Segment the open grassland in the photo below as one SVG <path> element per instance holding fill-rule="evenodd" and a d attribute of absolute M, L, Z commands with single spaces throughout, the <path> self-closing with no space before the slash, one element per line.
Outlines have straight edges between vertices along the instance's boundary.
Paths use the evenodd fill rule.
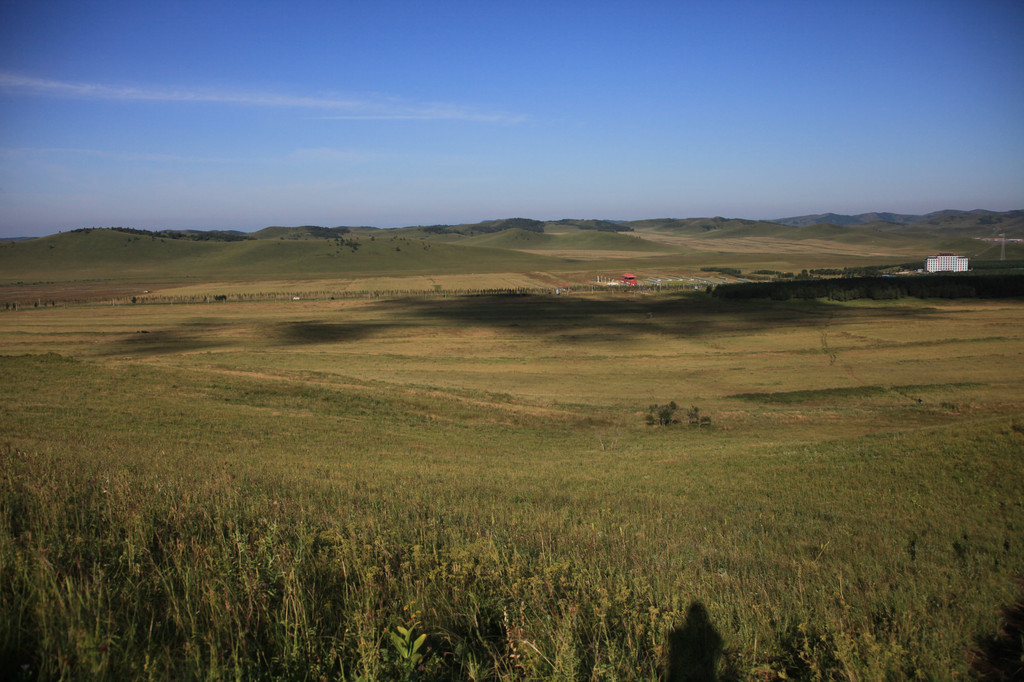
<path fill-rule="evenodd" d="M 212 298 L 218 295 L 240 298 L 250 297 L 259 298 L 279 294 L 286 298 L 292 297 L 325 299 L 355 295 L 371 295 L 387 292 L 415 292 L 421 294 L 497 290 L 544 290 L 556 287 L 564 278 L 552 273 L 537 271 L 524 272 L 499 272 L 483 274 L 447 274 L 390 276 L 382 275 L 368 275 L 363 277 L 342 279 L 319 279 L 259 280 L 244 282 L 206 282 L 173 286 L 162 286 L 150 295 L 138 297 L 147 300 Z"/>
<path fill-rule="evenodd" d="M 617 294 L 612 296 L 457 297 L 73 306 L 0 312 L 0 674 L 9 678 L 401 679 L 653 679 L 708 669 L 724 679 L 940 679 L 968 675 L 972 648 L 998 631 L 998 609 L 1015 599 L 1015 579 L 1024 573 L 1024 302 L 730 302 L 698 296 Z M 671 399 L 711 416 L 710 426 L 647 426 L 644 411 Z M 399 627 L 427 636 L 414 662 Z"/>
<path fill-rule="evenodd" d="M 225 242 L 201 242 L 142 236 L 110 230 L 95 230 L 88 232 L 73 232 L 25 241 L 0 244 L 0 265 L 5 285 L 14 280 L 28 283 L 116 278 L 120 280 L 209 280 L 211 276 L 231 280 L 292 278 L 315 279 L 373 275 L 410 275 L 441 273 L 465 274 L 543 269 L 566 264 L 562 259 L 510 250 L 437 243 L 385 234 L 362 238 L 305 240 L 267 239 Z"/>
<path fill-rule="evenodd" d="M 796 228 L 754 221 L 707 219 L 679 221 L 640 221 L 631 232 L 603 232 L 550 223 L 544 233 L 515 228 L 486 233 L 429 233 L 418 227 L 399 230 L 362 229 L 317 239 L 297 228 L 277 228 L 260 232 L 261 238 L 230 241 L 176 239 L 151 233 L 135 233 L 106 229 L 70 232 L 31 240 L 0 243 L 0 303 L 76 300 L 104 295 L 203 286 L 217 280 L 229 289 L 245 288 L 261 282 L 296 282 L 295 293 L 330 292 L 312 283 L 337 283 L 345 291 L 428 291 L 437 287 L 451 291 L 507 288 L 510 280 L 544 288 L 566 281 L 577 285 L 594 281 L 595 275 L 632 270 L 642 278 L 696 272 L 707 266 L 740 267 L 749 272 L 761 269 L 798 272 L 803 268 L 823 268 L 917 261 L 941 249 L 966 254 L 993 253 L 993 243 L 958 236 L 823 225 Z M 1024 246 L 1010 245 L 1011 259 Z"/>

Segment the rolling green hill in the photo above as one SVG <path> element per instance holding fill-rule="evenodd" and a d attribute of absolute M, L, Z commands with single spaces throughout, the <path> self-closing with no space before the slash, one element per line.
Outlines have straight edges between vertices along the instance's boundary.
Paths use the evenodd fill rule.
<path fill-rule="evenodd" d="M 565 219 L 554 221 L 544 221 L 522 218 L 483 221 L 478 223 L 450 225 L 411 226 L 388 231 L 408 237 L 439 239 L 448 241 L 488 234 L 495 234 L 512 230 L 542 234 L 568 234 L 578 232 L 604 232 L 608 233 L 631 232 L 632 228 L 623 223 L 592 219 Z"/>
<path fill-rule="evenodd" d="M 896 233 L 885 232 L 867 227 L 842 227 L 830 224 L 824 224 L 820 223 L 798 228 L 783 228 L 790 230 L 777 233 L 778 236 L 801 240 L 813 239 L 835 241 L 847 244 L 860 244 L 876 246 L 882 244 L 898 247 L 912 246 L 920 241 L 920 239 Z"/>
<path fill-rule="evenodd" d="M 335 227 L 331 228 L 307 225 L 295 227 L 271 226 L 255 232 L 251 236 L 258 239 L 288 239 L 292 240 L 303 239 L 322 239 L 345 238 L 353 229 L 348 227 Z"/>
<path fill-rule="evenodd" d="M 670 218 L 633 221 L 623 223 L 638 232 L 651 232 L 656 233 L 697 235 L 736 226 L 755 227 L 761 230 L 773 231 L 776 226 L 769 222 L 739 219 L 728 219 L 721 217 L 699 218 L 675 219 Z"/>
<path fill-rule="evenodd" d="M 978 240 L 978 236 L 990 236 L 991 230 L 978 232 L 977 228 L 949 229 L 936 229 L 928 223 L 906 225 L 878 222 L 861 225 L 842 226 L 829 223 L 816 223 L 799 226 L 791 226 L 773 222 L 720 218 L 707 218 L 646 220 L 627 223 L 638 236 L 674 236 L 691 240 L 690 242 L 757 239 L 784 242 L 824 242 L 845 247 L 853 255 L 860 249 L 867 251 L 890 250 L 895 253 L 919 252 L 922 256 L 939 251 L 951 251 L 970 256 L 991 249 L 990 245 Z M 940 220 L 959 220 L 954 215 Z"/>
<path fill-rule="evenodd" d="M 580 230 L 565 234 L 534 233 L 519 229 L 510 229 L 496 233 L 470 237 L 459 243 L 505 249 L 568 251 L 625 251 L 652 252 L 669 250 L 664 246 L 631 234 Z"/>
<path fill-rule="evenodd" d="M 565 264 L 563 259 L 523 253 L 515 250 L 436 243 L 384 234 L 370 238 L 326 239 L 261 239 L 233 242 L 197 242 L 133 235 L 111 230 L 98 229 L 85 232 L 64 233 L 43 238 L 0 245 L 0 270 L 3 282 L 64 281 L 88 279 L 136 279 L 155 278 L 169 280 L 196 278 L 247 279 L 282 277 L 343 277 L 368 274 L 414 274 L 434 272 L 458 273 L 548 269 Z"/>
<path fill-rule="evenodd" d="M 492 220 L 469 224 L 414 226 L 385 230 L 367 227 L 269 227 L 251 234 L 258 239 L 299 240 L 303 239 L 367 237 L 377 234 L 388 234 L 439 242 L 461 242 L 472 238 L 476 244 L 490 244 L 499 248 L 519 248 L 519 243 L 526 240 L 523 232 L 541 235 L 572 235 L 584 233 L 627 234 L 637 237 L 664 235 L 721 238 L 760 237 L 804 239 L 840 239 L 852 244 L 869 236 L 865 230 L 872 231 L 871 239 L 883 239 L 881 233 L 931 240 L 990 237 L 1003 233 L 1010 237 L 1024 237 L 1024 211 L 996 212 L 978 210 L 974 211 L 940 211 L 920 216 L 884 213 L 870 213 L 851 216 L 824 214 L 772 221 L 714 217 L 676 219 L 667 218 L 632 221 L 612 221 L 592 219 L 568 219 L 545 221 L 522 218 Z M 578 247 L 540 239 L 536 245 L 549 245 L 555 249 L 588 248 L 607 248 L 599 245 Z M 475 239 L 487 235 L 505 235 L 498 240 Z"/>
<path fill-rule="evenodd" d="M 970 211 L 942 210 L 922 215 L 883 213 L 867 213 L 855 215 L 845 215 L 832 213 L 801 216 L 776 220 L 770 222 L 796 227 L 802 227 L 820 223 L 825 223 L 841 226 L 872 226 L 879 230 L 920 233 L 925 232 L 948 234 L 957 233 L 961 236 L 983 237 L 1004 232 L 1010 237 L 1024 237 L 1024 210 L 997 212 L 977 209 Z"/>
<path fill-rule="evenodd" d="M 624 222 L 590 219 L 565 219 L 556 221 L 550 221 L 545 224 L 545 231 L 559 233 L 572 230 L 589 231 L 610 232 L 614 233 L 621 232 L 630 232 L 634 229 Z"/>
<path fill-rule="evenodd" d="M 926 220 L 905 224 L 878 221 L 861 225 L 812 224 L 795 227 L 774 222 L 723 218 L 656 219 L 625 222 L 571 219 L 550 221 L 514 218 L 461 225 L 416 226 L 392 229 L 362 227 L 274 226 L 249 234 L 217 232 L 206 235 L 177 231 L 151 232 L 126 228 L 91 228 L 34 239 L 0 242 L 0 284 L 48 282 L 135 280 L 185 281 L 192 280 L 324 279 L 375 276 L 578 270 L 611 267 L 614 260 L 642 254 L 648 267 L 694 269 L 708 265 L 780 269 L 858 265 L 883 256 L 900 263 L 941 251 L 997 259 L 1001 245 L 978 239 L 1005 232 L 1011 239 L 1018 229 L 1024 233 L 1024 211 L 931 214 Z M 1006 245 L 1009 258 L 1022 250 L 1017 244 Z"/>

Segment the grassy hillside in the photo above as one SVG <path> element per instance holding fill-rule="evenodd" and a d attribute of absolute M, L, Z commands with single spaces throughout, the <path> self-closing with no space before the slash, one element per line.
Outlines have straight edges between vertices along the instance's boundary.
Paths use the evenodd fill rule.
<path fill-rule="evenodd" d="M 132 278 L 151 272 L 164 272 L 180 264 L 241 247 L 242 243 L 198 242 L 132 235 L 112 230 L 98 229 L 63 233 L 37 239 L 0 245 L 0 272 L 5 280 L 117 278 Z"/>
<path fill-rule="evenodd" d="M 644 232 L 696 235 L 731 227 L 735 228 L 742 227 L 763 230 L 768 234 L 774 233 L 776 225 L 768 222 L 717 217 L 712 218 L 658 219 L 625 222 L 624 224 L 639 232 Z"/>
<path fill-rule="evenodd" d="M 0 271 L 5 282 L 61 281 L 92 279 L 178 279 L 201 278 L 256 279 L 289 276 L 318 277 L 435 272 L 455 273 L 543 269 L 555 267 L 564 262 L 560 259 L 526 254 L 510 250 L 436 243 L 384 234 L 370 238 L 304 239 L 263 239 L 233 242 L 198 242 L 139 236 L 108 230 L 66 233 L 28 241 L 0 244 Z"/>
<path fill-rule="evenodd" d="M 498 233 L 469 237 L 459 243 L 496 248 L 532 251 L 539 250 L 564 251 L 581 251 L 660 252 L 671 251 L 664 246 L 631 234 L 597 231 L 579 230 L 566 234 L 553 234 L 529 232 L 517 229 L 510 229 Z"/>
<path fill-rule="evenodd" d="M 908 232 L 940 231 L 947 234 L 955 233 L 967 236 L 981 237 L 1004 231 L 1008 237 L 1024 237 L 1024 210 L 997 212 L 982 210 L 963 211 L 943 210 L 921 215 L 882 213 L 869 213 L 854 215 L 845 215 L 830 213 L 780 219 L 771 222 L 798 227 L 821 223 L 826 223 L 843 226 L 875 225 L 880 229 Z"/>
<path fill-rule="evenodd" d="M 996 236 L 1000 233 L 1005 232 L 1007 237 L 1016 238 L 1024 238 L 1024 210 L 1019 210 L 995 214 L 967 215 L 946 215 L 931 217 L 919 223 L 915 223 L 914 227 L 922 229 L 935 229 L 945 233 L 953 231 L 971 236 Z"/>
<path fill-rule="evenodd" d="M 518 272 L 534 283 L 593 282 L 598 274 L 616 274 L 631 269 L 644 278 L 699 274 L 704 267 L 732 267 L 748 272 L 759 270 L 793 271 L 913 262 L 943 250 L 973 257 L 998 258 L 1000 245 L 969 237 L 970 230 L 947 229 L 921 223 L 903 227 L 881 222 L 852 228 L 821 223 L 795 228 L 768 222 L 719 218 L 665 219 L 617 223 L 595 220 L 538 221 L 519 218 L 456 226 L 430 226 L 383 230 L 371 228 L 271 227 L 240 241 L 163 236 L 153 233 L 100 229 L 71 232 L 38 239 L 0 243 L 0 282 L 6 300 L 21 301 L 54 298 L 45 288 L 68 282 L 82 290 L 86 281 L 93 281 L 96 292 L 134 291 L 172 283 L 310 280 L 349 280 L 500 274 L 502 283 L 515 279 Z M 1016 220 L 1011 214 L 973 216 L 978 220 Z M 379 282 L 369 288 L 408 289 L 399 282 Z M 1019 258 L 1024 245 L 1007 244 L 1007 257 Z M 933 220 L 964 219 L 956 216 L 939 216 Z"/>
<path fill-rule="evenodd" d="M 252 233 L 252 237 L 258 239 L 312 239 L 345 238 L 352 232 L 352 228 L 346 227 L 336 227 L 330 228 L 318 226 L 303 226 L 293 227 L 271 226 Z"/>
<path fill-rule="evenodd" d="M 823 240 L 849 244 L 890 244 L 896 249 L 918 244 L 926 249 L 927 239 L 918 234 L 908 235 L 877 229 L 873 226 L 848 227 L 825 223 L 817 223 L 796 227 L 768 222 L 718 218 L 647 221 L 630 223 L 639 235 L 649 234 L 668 234 L 699 239 L 731 239 L 748 238 L 794 240 Z"/>
<path fill-rule="evenodd" d="M 760 236 L 786 235 L 787 231 L 775 229 L 779 226 L 792 228 L 797 232 L 818 225 L 824 224 L 840 229 L 836 233 L 864 228 L 925 239 L 974 238 L 997 236 L 1004 231 L 1009 238 L 1024 238 L 1024 211 L 1012 211 L 996 213 L 986 211 L 970 212 L 950 212 L 942 211 L 922 216 L 897 216 L 893 214 L 863 214 L 859 216 L 841 216 L 834 214 L 826 214 L 774 221 L 761 221 L 713 218 L 665 219 L 634 221 L 623 223 L 639 231 L 684 234 L 694 234 L 746 227 L 751 235 Z M 892 218 L 893 222 L 885 221 L 886 216 Z"/>

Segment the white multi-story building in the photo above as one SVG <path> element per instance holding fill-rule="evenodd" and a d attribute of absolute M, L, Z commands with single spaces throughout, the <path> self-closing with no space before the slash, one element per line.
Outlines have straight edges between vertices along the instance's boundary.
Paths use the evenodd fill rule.
<path fill-rule="evenodd" d="M 940 253 L 940 254 L 926 258 L 925 265 L 925 269 L 929 272 L 944 272 L 948 271 L 959 272 L 968 270 L 968 258 L 946 253 Z"/>

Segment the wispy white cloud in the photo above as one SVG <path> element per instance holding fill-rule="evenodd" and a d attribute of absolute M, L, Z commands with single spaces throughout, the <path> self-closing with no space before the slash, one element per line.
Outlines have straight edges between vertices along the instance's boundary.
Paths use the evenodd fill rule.
<path fill-rule="evenodd" d="M 406 102 L 397 98 L 354 98 L 299 96 L 277 93 L 173 89 L 121 86 L 98 83 L 72 82 L 30 77 L 8 72 L 0 72 L 0 91 L 68 98 L 120 101 L 229 104 L 234 105 L 319 110 L 323 112 L 317 119 L 358 120 L 456 120 L 501 123 L 518 123 L 525 117 L 501 113 L 485 112 L 457 104 Z"/>

